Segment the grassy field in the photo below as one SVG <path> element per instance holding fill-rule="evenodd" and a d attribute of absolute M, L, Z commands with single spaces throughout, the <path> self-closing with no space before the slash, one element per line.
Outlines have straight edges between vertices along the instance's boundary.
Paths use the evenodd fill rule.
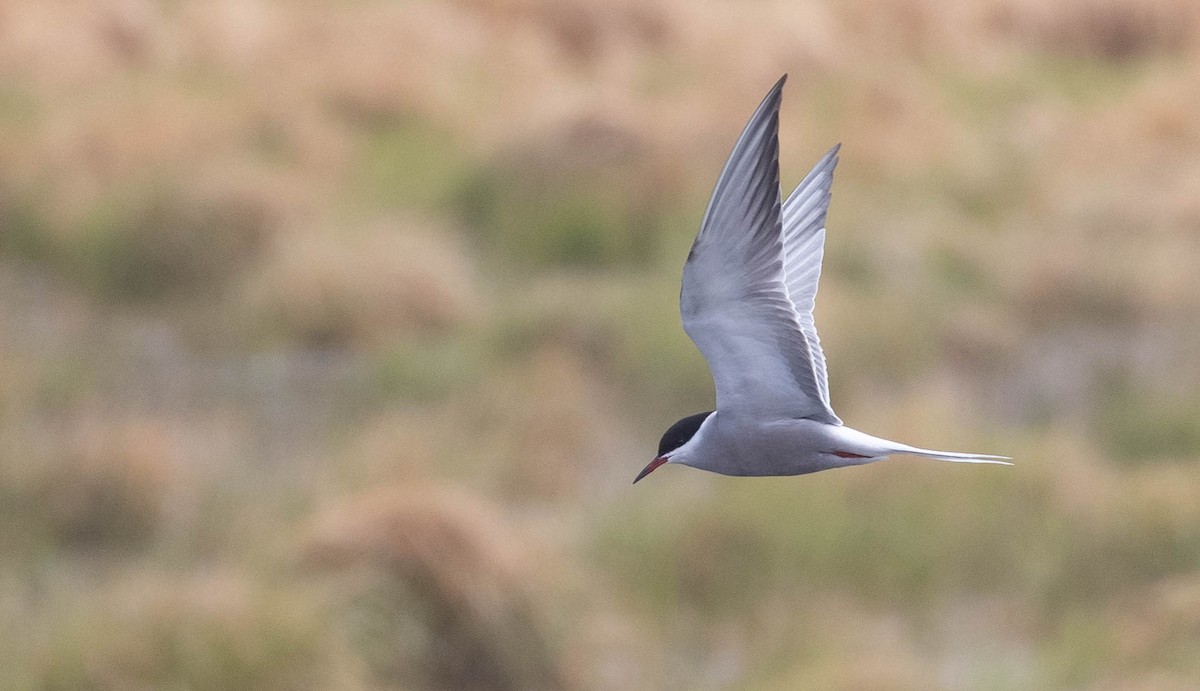
<path fill-rule="evenodd" d="M 783 1 L 581 0 L 10 1 L 0 8 L 0 689 L 1186 689 L 1200 686 L 1200 40 L 1200 10 L 1186 0 Z M 783 72 L 790 73 L 780 128 L 784 185 L 794 184 L 832 143 L 843 142 L 817 311 L 837 411 L 853 427 L 918 445 L 1013 455 L 1015 468 L 960 467 L 908 459 L 797 478 L 732 479 L 671 467 L 630 488 L 669 423 L 713 404 L 706 366 L 678 325 L 679 271 L 722 161 L 756 102 Z"/>

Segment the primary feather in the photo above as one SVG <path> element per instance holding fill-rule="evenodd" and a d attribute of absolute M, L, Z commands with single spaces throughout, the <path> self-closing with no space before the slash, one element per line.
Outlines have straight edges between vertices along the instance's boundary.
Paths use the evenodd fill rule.
<path fill-rule="evenodd" d="M 778 116 L 784 77 L 774 86 L 745 127 L 719 179 L 683 272 L 681 307 L 684 329 L 704 355 L 714 378 L 718 410 L 736 409 L 749 413 L 802 417 L 840 425 L 828 402 L 827 383 L 814 327 L 810 341 L 785 282 L 785 258 L 782 232 L 778 158 Z M 797 258 L 797 287 L 805 281 L 803 260 Z M 815 296 L 815 275 L 810 292 Z"/>

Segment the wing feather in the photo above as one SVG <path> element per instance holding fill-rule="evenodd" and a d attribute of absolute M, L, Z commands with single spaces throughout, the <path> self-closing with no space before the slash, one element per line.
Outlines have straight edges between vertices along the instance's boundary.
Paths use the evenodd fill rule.
<path fill-rule="evenodd" d="M 815 326 L 813 311 L 822 263 L 827 210 L 830 202 L 833 173 L 838 161 L 839 145 L 835 145 L 814 167 L 790 195 L 782 208 L 782 234 L 784 249 L 784 266 L 785 282 L 789 296 L 795 306 L 801 330 L 807 343 L 821 399 L 831 410 L 826 364 Z"/>
<path fill-rule="evenodd" d="M 766 96 L 740 136 L 715 187 L 699 231 L 684 269 L 680 304 L 684 328 L 707 360 L 716 386 L 718 411 L 737 411 L 761 417 L 803 417 L 840 425 L 828 404 L 823 375 L 815 370 L 813 351 L 794 300 L 790 297 L 786 278 L 778 158 L 778 120 L 784 76 Z M 798 243 L 798 253 L 813 245 Z"/>

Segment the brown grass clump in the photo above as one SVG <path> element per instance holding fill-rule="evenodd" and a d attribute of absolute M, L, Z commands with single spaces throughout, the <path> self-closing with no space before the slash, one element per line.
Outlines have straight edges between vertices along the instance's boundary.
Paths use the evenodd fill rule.
<path fill-rule="evenodd" d="M 439 688 L 565 688 L 569 680 L 554 653 L 542 612 L 536 604 L 537 584 L 518 547 L 521 540 L 504 528 L 503 519 L 482 499 L 460 491 L 378 490 L 320 515 L 304 550 L 310 562 L 345 576 L 343 587 L 354 591 L 346 617 L 338 624 L 376 683 Z"/>
<path fill-rule="evenodd" d="M 128 689 L 133 688 L 199 688 L 289 690 L 336 688 L 337 670 L 319 646 L 320 633 L 310 605 L 287 589 L 267 588 L 228 572 L 181 579 L 161 573 L 142 573 L 110 586 L 100 586 L 86 592 L 81 601 L 45 607 L 54 614 L 55 636 L 45 641 L 33 640 L 27 673 L 42 688 Z"/>
<path fill-rule="evenodd" d="M 59 273 L 99 292 L 141 298 L 189 290 L 201 292 L 218 288 L 254 259 L 280 220 L 279 185 L 267 189 L 262 171 L 246 176 L 245 169 L 212 150 L 228 146 L 229 132 L 223 116 L 211 114 L 211 103 L 186 103 L 179 94 L 116 105 L 103 101 L 45 114 L 23 132 L 3 142 L 7 164 L 0 174 L 0 218 L 7 227 L 0 246 L 48 264 Z M 179 161 L 187 161 L 188 170 L 181 170 Z"/>
<path fill-rule="evenodd" d="M 679 186 L 677 166 L 664 160 L 664 152 L 648 144 L 636 131 L 636 125 L 603 109 L 589 110 L 536 126 L 535 130 L 518 134 L 504 152 L 464 184 L 456 199 L 464 218 L 508 265 L 551 264 L 590 267 L 651 261 L 660 235 L 666 227 L 661 220 Z"/>
<path fill-rule="evenodd" d="M 112 426 L 100 421 L 92 420 L 81 423 L 60 451 L 28 481 L 35 500 L 32 509 L 43 518 L 52 537 L 63 544 L 77 548 L 133 548 L 146 544 L 156 533 L 171 490 L 178 478 L 170 434 L 152 421 L 134 421 Z"/>
<path fill-rule="evenodd" d="M 1194 5 L 1173 0 L 1106 0 L 1099 2 L 1077 0 L 1073 2 L 1043 3 L 1025 1 L 998 3 L 993 12 L 997 23 L 1007 24 L 1014 32 L 1027 37 L 1035 45 L 1050 53 L 1091 59 L 1125 60 L 1164 55 L 1178 55 L 1195 48 L 1200 19 L 1200 12 Z"/>
<path fill-rule="evenodd" d="M 896 52 L 925 57 L 954 55 L 983 70 L 1009 66 L 1033 52 L 1058 58 L 1121 62 L 1148 58 L 1185 56 L 1195 49 L 1200 13 L 1192 4 L 1175 0 L 1078 0 L 1048 4 L 1034 0 L 989 0 L 968 3 L 946 2 L 939 0 L 907 0 L 900 2 L 859 1 L 840 4 L 833 12 L 849 40 L 862 42 L 873 55 Z"/>
<path fill-rule="evenodd" d="M 338 456 L 337 475 L 352 486 L 453 478 L 510 500 L 548 506 L 569 497 L 598 498 L 587 489 L 593 485 L 624 488 L 638 468 L 631 467 L 652 449 L 638 446 L 635 435 L 609 409 L 617 404 L 591 364 L 571 351 L 566 343 L 545 345 L 513 365 L 511 373 L 494 373 L 489 362 L 476 362 L 477 351 L 459 349 L 451 342 L 433 341 L 429 347 L 398 346 L 380 370 L 388 392 L 397 397 L 393 404 L 363 426 Z M 583 339 L 586 335 L 556 333 L 544 338 Z"/>
<path fill-rule="evenodd" d="M 1135 604 L 1122 618 L 1120 629 L 1127 632 L 1120 643 L 1119 655 L 1132 659 L 1130 666 L 1146 667 L 1171 661 L 1172 655 L 1183 654 L 1190 647 L 1200 642 L 1200 581 L 1192 574 L 1162 580 L 1151 590 L 1149 599 Z"/>
<path fill-rule="evenodd" d="M 455 232 L 409 219 L 336 235 L 331 233 L 293 233 L 279 239 L 264 267 L 249 282 L 247 289 L 251 318 L 290 337 L 317 345 L 365 344 L 432 331 L 443 332 L 475 319 L 481 313 L 483 300 L 477 289 L 472 260 Z"/>

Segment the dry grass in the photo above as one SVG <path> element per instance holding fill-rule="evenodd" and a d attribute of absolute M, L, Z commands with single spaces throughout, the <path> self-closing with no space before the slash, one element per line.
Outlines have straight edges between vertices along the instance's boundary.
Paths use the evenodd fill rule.
<path fill-rule="evenodd" d="M 502 518 L 483 499 L 458 491 L 405 489 L 377 491 L 320 515 L 305 548 L 307 559 L 325 569 L 350 574 L 368 572 L 366 578 L 341 582 L 352 599 L 341 625 L 350 642 L 361 654 L 374 682 L 383 685 L 419 684 L 442 688 L 483 685 L 492 688 L 568 688 L 568 679 L 554 656 L 554 647 L 536 602 L 542 587 L 519 551 L 520 539 L 506 530 Z"/>
<path fill-rule="evenodd" d="M 98 419 L 82 418 L 58 431 L 64 438 L 48 440 L 38 449 L 27 446 L 28 458 L 8 458 L 2 466 L 5 502 L 5 542 L 25 553 L 39 550 L 38 540 L 46 540 L 60 549 L 88 553 L 137 554 L 152 544 L 166 516 L 167 503 L 184 479 L 170 433 L 152 420 L 133 420 L 108 428 Z"/>
<path fill-rule="evenodd" d="M 199 688 L 270 689 L 338 688 L 338 670 L 322 657 L 319 623 L 309 609 L 310 603 L 228 574 L 213 574 L 181 580 L 166 573 L 131 573 L 123 580 L 80 594 L 90 596 L 74 602 L 52 602 L 42 605 L 35 633 L 19 645 L 30 653 L 22 666 L 28 677 L 14 677 L 19 685 L 40 688 L 83 688 L 116 689 L 139 686 Z"/>
<path fill-rule="evenodd" d="M 19 688 L 424 688 L 467 687 L 1189 688 L 1196 685 L 1196 570 L 1200 558 L 1197 292 L 1200 132 L 1200 11 L 1184 0 L 750 2 L 490 0 L 181 2 L 21 0 L 0 7 L 0 537 L 0 686 Z M 627 489 L 667 423 L 712 404 L 700 357 L 677 328 L 678 269 L 721 160 L 760 93 L 784 71 L 791 73 L 781 132 L 783 179 L 794 182 L 829 144 L 844 141 L 818 310 L 838 411 L 856 427 L 925 445 L 1011 452 L 1019 466 L 997 474 L 907 462 L 778 482 L 732 482 L 682 471 Z"/>
<path fill-rule="evenodd" d="M 250 279 L 243 298 L 250 311 L 243 319 L 257 328 L 316 345 L 370 345 L 424 333 L 444 332 L 478 320 L 483 311 L 484 296 L 480 292 L 474 263 L 458 234 L 413 220 L 376 223 L 374 227 L 337 233 L 324 232 L 291 233 L 271 252 L 272 256 Z"/>

